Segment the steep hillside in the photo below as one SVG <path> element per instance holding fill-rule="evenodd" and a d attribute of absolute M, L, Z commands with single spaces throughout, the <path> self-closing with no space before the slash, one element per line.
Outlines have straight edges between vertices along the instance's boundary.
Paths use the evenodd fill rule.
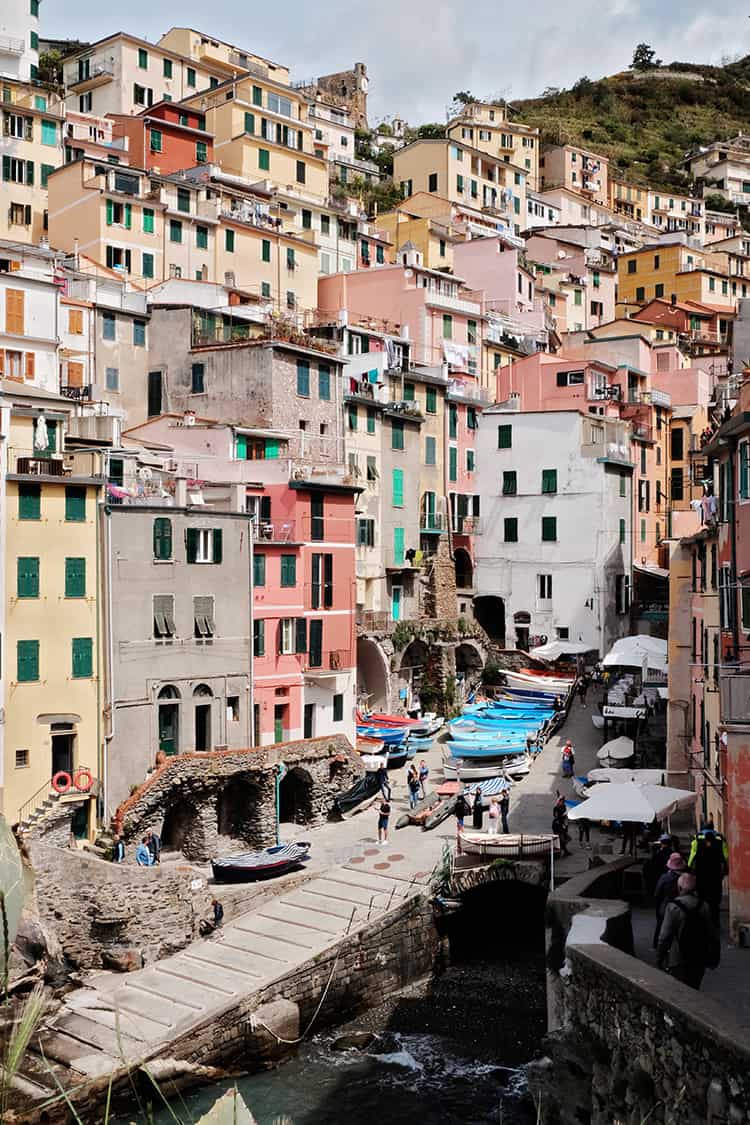
<path fill-rule="evenodd" d="M 514 103 L 514 117 L 542 129 L 543 140 L 552 143 L 574 143 L 609 156 L 613 162 L 612 172 L 632 180 L 664 188 L 685 189 L 690 185 L 682 164 L 685 152 L 696 145 L 750 131 L 750 56 L 722 68 L 681 62 L 641 72 L 628 71 L 597 81 L 581 78 L 570 91 L 548 91 L 540 98 Z"/>

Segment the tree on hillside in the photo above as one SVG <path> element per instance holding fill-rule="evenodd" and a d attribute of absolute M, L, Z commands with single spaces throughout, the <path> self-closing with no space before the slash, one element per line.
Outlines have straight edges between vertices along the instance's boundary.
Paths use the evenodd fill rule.
<path fill-rule="evenodd" d="M 587 76 L 583 76 L 572 86 L 572 91 L 578 98 L 590 93 L 594 85 L 591 79 Z"/>
<path fill-rule="evenodd" d="M 641 43 L 635 48 L 630 68 L 642 71 L 652 69 L 660 65 L 662 60 L 656 58 L 656 52 L 651 46 L 645 43 Z"/>
<path fill-rule="evenodd" d="M 477 103 L 478 99 L 468 91 L 460 91 L 454 94 L 453 101 L 463 106 L 466 106 Z"/>

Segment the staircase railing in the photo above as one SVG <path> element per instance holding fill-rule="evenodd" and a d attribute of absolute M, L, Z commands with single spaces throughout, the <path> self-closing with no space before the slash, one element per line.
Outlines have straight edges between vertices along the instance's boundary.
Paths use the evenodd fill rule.
<path fill-rule="evenodd" d="M 20 825 L 50 797 L 58 795 L 52 787 L 52 779 L 50 778 L 19 808 L 18 819 Z M 93 773 L 83 764 L 79 762 L 72 774 L 82 771 L 88 772 L 93 777 Z M 72 786 L 68 793 L 80 793 L 84 797 L 93 790 L 82 791 Z"/>

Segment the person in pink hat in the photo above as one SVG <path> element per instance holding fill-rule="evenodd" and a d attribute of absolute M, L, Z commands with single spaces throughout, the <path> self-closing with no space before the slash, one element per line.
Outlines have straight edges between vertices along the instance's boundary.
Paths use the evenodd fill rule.
<path fill-rule="evenodd" d="M 678 880 L 680 876 L 686 869 L 686 864 L 679 852 L 672 852 L 666 864 L 666 869 L 657 882 L 654 893 L 656 917 L 656 924 L 653 939 L 653 949 L 657 948 L 662 925 L 668 903 L 676 898 L 678 893 Z"/>

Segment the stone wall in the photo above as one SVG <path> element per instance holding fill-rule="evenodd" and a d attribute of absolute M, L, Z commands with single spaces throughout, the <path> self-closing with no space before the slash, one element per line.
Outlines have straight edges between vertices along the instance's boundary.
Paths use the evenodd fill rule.
<path fill-rule="evenodd" d="M 31 854 L 34 866 L 36 895 L 40 920 L 53 928 L 67 960 L 74 968 L 85 969 L 115 966 L 115 961 L 106 959 L 127 955 L 144 962 L 156 960 L 183 948 L 197 937 L 200 919 L 210 917 L 212 896 L 204 876 L 186 864 L 144 868 L 113 864 L 83 853 L 31 842 Z"/>
<path fill-rule="evenodd" d="M 220 836 L 241 840 L 250 848 L 263 848 L 276 842 L 276 767 L 283 761 L 289 773 L 282 783 L 286 792 L 295 787 L 299 797 L 294 816 L 297 822 L 313 826 L 323 823 L 332 813 L 335 796 L 349 788 L 364 771 L 345 736 L 338 735 L 248 750 L 183 754 L 165 761 L 132 796 L 122 803 L 115 816 L 115 827 L 130 841 L 136 841 L 149 826 L 161 833 L 164 847 L 179 850 L 190 860 L 204 861 L 218 854 Z"/>

